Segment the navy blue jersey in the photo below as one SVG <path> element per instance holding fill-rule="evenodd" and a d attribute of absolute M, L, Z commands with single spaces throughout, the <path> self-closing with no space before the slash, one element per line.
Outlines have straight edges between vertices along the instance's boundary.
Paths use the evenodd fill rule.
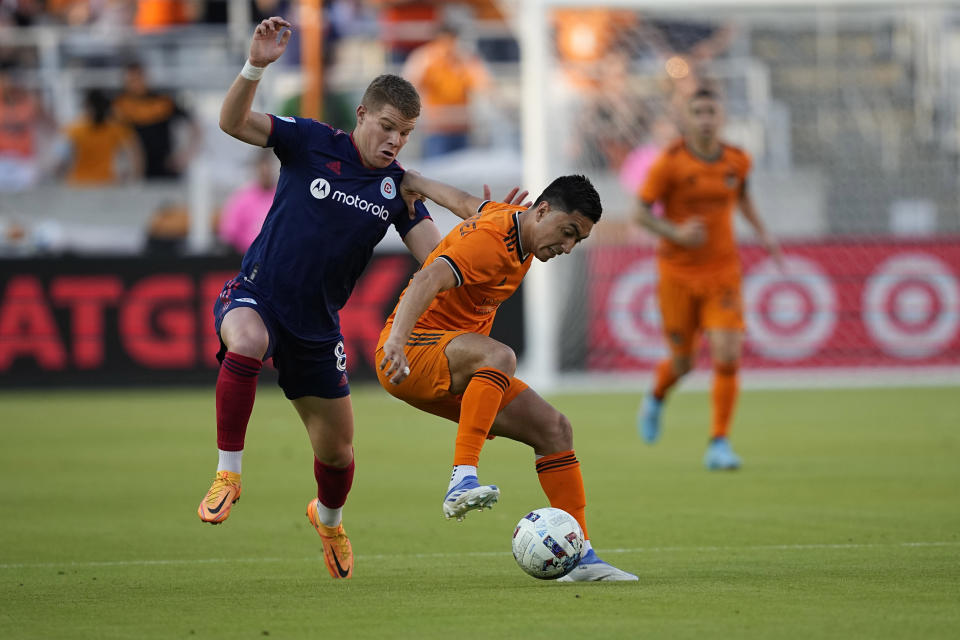
<path fill-rule="evenodd" d="M 275 198 L 261 230 L 243 258 L 242 273 L 246 282 L 274 312 L 290 333 L 307 340 L 331 340 L 340 335 L 338 312 L 345 304 L 357 280 L 370 259 L 375 246 L 384 236 L 392 223 L 402 237 L 426 216 L 422 207 L 412 220 L 398 191 L 404 172 L 396 160 L 384 169 L 365 168 L 350 134 L 310 119 L 271 116 L 272 129 L 266 146 L 272 146 L 282 164 Z"/>

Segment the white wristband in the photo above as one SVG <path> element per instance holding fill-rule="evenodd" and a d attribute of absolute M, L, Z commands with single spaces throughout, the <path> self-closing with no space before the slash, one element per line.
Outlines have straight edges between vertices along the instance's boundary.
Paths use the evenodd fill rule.
<path fill-rule="evenodd" d="M 251 81 L 256 81 L 260 80 L 266 67 L 258 67 L 251 64 L 249 60 L 247 60 L 244 65 L 239 75 Z"/>

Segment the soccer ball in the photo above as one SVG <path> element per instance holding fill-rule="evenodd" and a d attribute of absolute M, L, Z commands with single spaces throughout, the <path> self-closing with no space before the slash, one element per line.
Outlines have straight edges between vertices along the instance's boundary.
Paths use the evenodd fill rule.
<path fill-rule="evenodd" d="M 520 520 L 514 531 L 512 545 L 514 557 L 521 569 L 535 578 L 547 580 L 560 578 L 574 569 L 580 561 L 584 543 L 583 533 L 577 521 L 570 514 L 560 509 L 548 507 L 531 511 Z"/>

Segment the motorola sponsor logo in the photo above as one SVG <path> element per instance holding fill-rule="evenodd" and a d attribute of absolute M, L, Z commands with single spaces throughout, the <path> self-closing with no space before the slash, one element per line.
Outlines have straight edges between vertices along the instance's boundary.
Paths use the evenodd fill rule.
<path fill-rule="evenodd" d="M 323 178 L 316 178 L 311 182 L 310 189 L 311 195 L 318 200 L 322 200 L 328 197 L 335 201 L 371 214 L 386 222 L 390 218 L 390 212 L 386 207 L 360 197 L 355 194 L 349 194 L 341 190 L 334 190 L 329 181 Z M 391 192 L 396 194 L 391 180 L 390 184 Z M 381 193 L 384 189 L 384 184 L 381 184 Z"/>

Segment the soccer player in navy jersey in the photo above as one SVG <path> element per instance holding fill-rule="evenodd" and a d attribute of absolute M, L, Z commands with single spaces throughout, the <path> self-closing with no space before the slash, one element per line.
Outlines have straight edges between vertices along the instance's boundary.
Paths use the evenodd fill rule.
<path fill-rule="evenodd" d="M 257 25 L 246 65 L 230 88 L 221 107 L 220 126 L 228 134 L 253 146 L 272 147 L 282 163 L 276 195 L 260 233 L 244 256 L 239 275 L 227 283 L 215 304 L 215 324 L 221 343 L 216 394 L 218 468 L 215 481 L 197 510 L 203 522 L 223 523 L 241 492 L 241 463 L 245 433 L 254 402 L 257 377 L 264 360 L 273 357 L 284 394 L 292 401 L 306 428 L 313 448 L 317 497 L 308 504 L 307 515 L 321 537 L 325 563 L 333 578 L 350 578 L 354 565 L 351 544 L 342 527 L 342 509 L 354 478 L 353 419 L 344 348 L 338 315 L 376 246 L 392 223 L 415 258 L 421 263 L 441 240 L 441 233 L 422 207 L 411 215 L 398 190 L 405 171 L 395 161 L 413 129 L 420 111 L 419 95 L 410 83 L 395 75 L 381 75 L 370 83 L 356 111 L 357 124 L 351 135 L 310 119 L 274 116 L 250 110 L 262 69 L 282 56 L 291 35 L 289 22 L 274 16 Z"/>

